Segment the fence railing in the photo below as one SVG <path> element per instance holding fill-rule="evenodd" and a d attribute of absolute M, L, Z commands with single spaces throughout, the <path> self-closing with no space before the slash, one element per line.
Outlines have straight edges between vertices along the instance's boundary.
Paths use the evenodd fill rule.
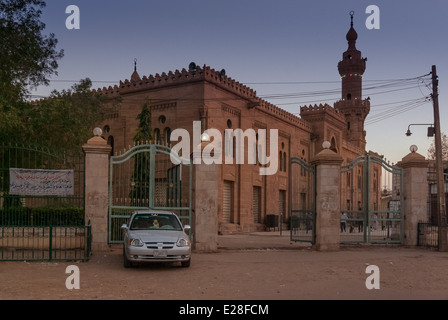
<path fill-rule="evenodd" d="M 292 210 L 290 220 L 290 227 L 291 231 L 290 236 L 291 241 L 303 242 L 307 242 L 314 243 L 315 241 L 314 237 L 315 231 L 315 214 L 313 211 L 303 210 Z"/>
<path fill-rule="evenodd" d="M 438 226 L 433 224 L 429 222 L 420 222 L 419 221 L 418 226 L 417 245 L 419 246 L 434 247 L 438 248 Z"/>
<path fill-rule="evenodd" d="M 47 207 L 14 207 L 0 208 L 0 225 L 11 226 L 81 226 L 85 225 L 84 218 L 84 208 L 80 207 L 61 207 L 49 206 Z"/>
<path fill-rule="evenodd" d="M 78 260 L 85 261 L 89 259 L 91 251 L 91 228 L 89 224 L 88 226 L 0 226 L 0 261 L 53 261 L 58 260 L 65 261 Z"/>

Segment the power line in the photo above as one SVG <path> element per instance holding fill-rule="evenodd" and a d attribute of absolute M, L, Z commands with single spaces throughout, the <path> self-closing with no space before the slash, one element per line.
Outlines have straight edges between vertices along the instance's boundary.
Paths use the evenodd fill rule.
<path fill-rule="evenodd" d="M 417 99 L 412 102 L 406 103 L 400 106 L 392 108 L 390 108 L 386 110 L 368 117 L 365 122 L 365 126 L 366 126 L 385 120 L 404 113 L 405 112 L 415 109 L 431 101 L 427 98 L 419 98 L 421 99 Z"/>
<path fill-rule="evenodd" d="M 271 82 L 241 82 L 242 84 L 247 85 L 276 85 L 299 84 L 323 84 L 336 83 L 340 83 L 340 80 L 327 80 L 323 81 L 293 81 Z M 410 78 L 386 79 L 381 79 L 363 80 L 363 82 L 373 82 L 384 83 L 391 82 L 391 83 L 403 81 L 407 81 L 418 80 L 431 74 L 427 74 L 421 76 Z M 49 82 L 72 83 L 78 83 L 80 80 L 57 79 L 53 79 Z M 89 79 L 93 83 L 112 83 L 119 84 L 120 81 L 114 80 L 95 80 Z"/>
<path fill-rule="evenodd" d="M 340 100 L 340 87 L 326 90 L 307 91 L 284 93 L 275 93 L 257 96 L 264 100 L 277 100 L 277 101 L 289 99 L 290 101 L 276 104 L 277 106 L 296 105 L 303 105 L 315 103 L 324 103 L 327 101 L 335 101 Z M 410 90 L 418 88 L 423 95 L 420 86 L 422 83 L 428 86 L 425 82 L 431 80 L 426 78 L 429 74 L 411 78 L 372 80 L 362 80 L 369 84 L 363 88 L 363 92 L 370 97 L 378 95 L 392 93 L 400 91 Z M 427 102 L 427 97 L 423 98 L 404 100 L 374 106 L 373 104 L 372 108 L 379 106 L 393 106 L 400 103 L 404 103 L 397 107 L 383 108 L 384 111 L 376 114 L 372 113 L 366 121 L 365 125 L 369 125 L 386 119 L 419 107 Z M 242 99 L 240 97 L 230 98 L 220 98 L 209 98 L 205 99 L 191 98 L 151 99 L 154 103 L 161 103 L 169 101 L 184 101 L 188 102 L 195 101 L 228 102 Z M 291 81 L 289 82 L 248 82 L 244 85 L 252 84 L 261 85 L 287 85 L 320 84 L 340 83 L 340 81 Z M 116 81 L 102 80 L 90 80 L 94 83 L 117 83 Z M 72 82 L 76 83 L 79 81 L 57 79 L 50 81 L 57 82 Z M 39 95 L 30 95 L 30 97 L 39 98 L 46 98 L 45 96 Z M 140 99 L 132 98 L 125 101 L 140 101 Z M 308 98 L 316 98 L 311 100 Z"/>

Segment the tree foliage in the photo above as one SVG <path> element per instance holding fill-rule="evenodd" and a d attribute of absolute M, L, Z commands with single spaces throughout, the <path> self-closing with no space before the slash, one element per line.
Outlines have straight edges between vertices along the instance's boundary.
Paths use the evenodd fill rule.
<path fill-rule="evenodd" d="M 152 130 L 151 113 L 150 104 L 151 103 L 147 102 L 143 105 L 141 113 L 136 117 L 139 121 L 139 125 L 138 126 L 136 135 L 134 137 L 134 142 L 139 143 L 150 143 L 148 142 L 152 140 Z"/>
<path fill-rule="evenodd" d="M 41 85 L 48 85 L 50 76 L 57 75 L 58 62 L 63 56 L 63 50 L 58 51 L 56 47 L 58 42 L 53 32 L 46 36 L 43 32 L 46 26 L 40 19 L 45 2 L 40 0 L 0 0 L 0 140 L 13 141 L 30 141 L 62 148 L 67 151 L 80 151 L 81 147 L 92 135 L 92 129 L 100 124 L 116 106 L 116 100 L 107 100 L 91 91 L 92 82 L 87 77 L 67 90 L 53 91 L 49 97 L 40 101 L 28 102 L 27 98 L 30 88 Z"/>
<path fill-rule="evenodd" d="M 134 156 L 134 167 L 131 185 L 133 186 L 130 192 L 131 204 L 134 206 L 147 206 L 149 201 L 150 175 L 150 155 L 147 151 L 142 153 L 139 153 Z M 141 113 L 137 117 L 139 123 L 136 134 L 134 137 L 134 142 L 138 144 L 148 144 L 152 139 L 152 131 L 151 112 L 150 103 L 147 102 L 143 105 Z"/>
<path fill-rule="evenodd" d="M 58 41 L 53 33 L 47 35 L 43 34 L 46 25 L 40 20 L 42 10 L 46 5 L 45 1 L 35 0 L 1 0 L 0 5 L 0 63 L 1 67 L 0 72 L 0 105 L 4 108 L 11 108 L 22 102 L 30 87 L 50 84 L 48 79 L 52 74 L 57 75 L 58 60 L 62 58 L 64 54 L 63 50 L 57 50 L 56 48 Z"/>
<path fill-rule="evenodd" d="M 23 103 L 20 108 L 15 108 L 3 113 L 6 118 L 1 117 L 0 123 L 7 119 L 11 119 L 11 122 L 5 127 L 0 127 L 0 136 L 3 140 L 24 141 L 32 141 L 62 149 L 71 152 L 79 152 L 82 146 L 88 139 L 92 137 L 92 130 L 103 122 L 109 114 L 115 111 L 120 100 L 115 100 L 107 99 L 95 93 L 91 90 L 91 80 L 87 78 L 75 84 L 68 90 L 57 91 L 53 91 L 49 98 L 43 99 L 35 102 Z"/>
<path fill-rule="evenodd" d="M 75 151 L 80 149 L 83 144 L 92 136 L 92 130 L 103 122 L 109 114 L 115 111 L 119 100 L 110 100 L 92 92 L 91 88 L 92 82 L 87 78 L 72 86 L 69 90 L 57 91 L 53 91 L 48 99 L 41 100 L 33 105 L 32 107 L 27 109 L 26 121 L 29 134 L 37 141 L 44 141 L 50 145 Z"/>
<path fill-rule="evenodd" d="M 448 159 L 448 136 L 444 133 L 441 134 L 442 146 L 442 160 L 447 161 Z M 436 159 L 435 144 L 436 143 L 432 142 L 428 150 L 428 157 L 431 161 L 432 160 Z"/>

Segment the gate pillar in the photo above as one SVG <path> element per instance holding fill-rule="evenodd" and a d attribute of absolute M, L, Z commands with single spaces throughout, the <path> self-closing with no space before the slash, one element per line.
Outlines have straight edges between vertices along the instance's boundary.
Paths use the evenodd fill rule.
<path fill-rule="evenodd" d="M 418 221 L 426 221 L 427 217 L 427 204 L 428 184 L 427 180 L 428 168 L 428 162 L 425 157 L 415 152 L 412 152 L 405 157 L 396 165 L 403 168 L 404 215 L 404 232 L 405 236 L 404 243 L 405 245 L 416 246 L 418 238 Z"/>
<path fill-rule="evenodd" d="M 92 252 L 99 251 L 105 251 L 108 246 L 108 202 L 109 192 L 108 188 L 109 170 L 109 156 L 111 148 L 103 138 L 101 138 L 101 134 L 96 128 L 94 137 L 90 139 L 82 147 L 85 154 L 85 221 L 90 221 L 91 225 L 92 241 Z"/>
<path fill-rule="evenodd" d="M 316 227 L 315 244 L 317 250 L 324 251 L 339 250 L 340 236 L 339 230 L 340 226 L 340 167 L 343 161 L 342 157 L 338 154 L 329 149 L 329 143 L 324 142 L 322 151 L 315 156 L 311 163 L 316 165 Z"/>
<path fill-rule="evenodd" d="M 193 247 L 196 252 L 216 252 L 218 248 L 218 165 L 214 163 L 208 164 L 202 162 L 199 164 L 194 164 L 193 170 L 194 204 L 193 227 Z M 201 151 L 206 143 L 201 143 Z M 203 160 L 208 156 L 204 155 Z M 195 156 L 200 157 L 200 154 Z"/>

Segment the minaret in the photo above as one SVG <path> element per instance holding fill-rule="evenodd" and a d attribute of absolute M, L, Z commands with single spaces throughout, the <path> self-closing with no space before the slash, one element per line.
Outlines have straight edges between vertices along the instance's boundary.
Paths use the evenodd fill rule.
<path fill-rule="evenodd" d="M 366 133 L 364 130 L 364 122 L 370 110 L 370 102 L 368 100 L 362 100 L 362 77 L 366 67 L 367 58 L 362 58 L 360 51 L 356 49 L 356 42 L 358 35 L 353 26 L 353 17 L 354 11 L 350 12 L 351 19 L 350 28 L 346 36 L 348 43 L 348 48 L 343 54 L 343 59 L 338 64 L 338 69 L 342 82 L 342 99 L 333 106 L 345 116 L 346 124 L 345 136 L 353 144 L 365 150 L 366 141 L 365 139 Z"/>

